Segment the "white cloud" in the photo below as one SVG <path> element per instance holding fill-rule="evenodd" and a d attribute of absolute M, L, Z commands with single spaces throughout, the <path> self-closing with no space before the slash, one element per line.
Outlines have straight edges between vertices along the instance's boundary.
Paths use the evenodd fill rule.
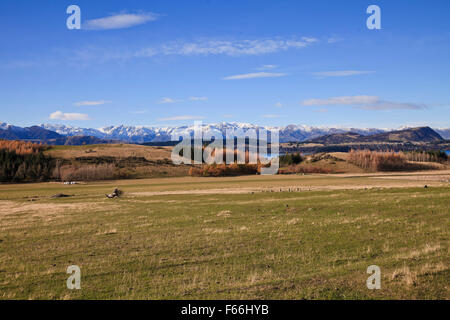
<path fill-rule="evenodd" d="M 185 41 L 181 40 L 152 45 L 142 46 L 135 48 L 124 46 L 109 45 L 105 46 L 95 45 L 88 45 L 72 50 L 62 50 L 64 59 L 56 63 L 69 63 L 70 65 L 83 66 L 93 63 L 105 63 L 113 61 L 125 61 L 138 58 L 151 58 L 157 56 L 167 56 L 171 55 L 188 56 L 207 56 L 214 55 L 239 56 L 255 56 L 305 48 L 315 45 L 311 40 L 306 41 L 302 39 L 274 37 L 265 39 L 245 40 L 201 39 L 190 41 Z M 35 65 L 43 65 L 44 61 L 34 61 Z M 56 61 L 45 61 L 46 64 L 52 65 Z M 275 65 L 267 65 L 265 70 L 275 67 Z"/>
<path fill-rule="evenodd" d="M 302 37 L 302 40 L 308 43 L 312 43 L 320 41 L 319 40 L 315 38 L 311 37 Z"/>
<path fill-rule="evenodd" d="M 249 56 L 268 54 L 309 47 L 320 41 L 314 38 L 302 37 L 304 38 L 292 37 L 288 38 L 276 37 L 271 38 L 259 39 L 250 40 L 220 39 L 207 38 L 190 41 L 173 41 L 151 46 L 143 46 L 136 48 L 132 48 L 128 46 L 106 45 L 108 46 L 92 45 L 88 45 L 75 49 L 65 49 L 61 50 L 62 56 L 58 59 L 34 59 L 34 61 L 12 62 L 0 64 L 0 69 L 8 68 L 31 67 L 46 65 L 51 66 L 58 64 L 68 63 L 70 65 L 85 66 L 91 63 L 104 63 L 119 60 L 128 60 L 138 58 L 147 58 L 156 56 L 173 55 L 198 56 L 218 55 L 239 56 L 251 55 Z M 89 20 L 83 24 L 82 29 L 94 29 L 99 30 L 124 28 L 150 21 L 156 20 L 159 16 L 152 13 L 139 14 L 120 14 L 98 19 Z M 267 65 L 266 71 L 272 66 Z"/>
<path fill-rule="evenodd" d="M 185 101 L 186 100 L 180 99 L 175 99 L 167 97 L 163 97 L 159 102 L 161 104 L 168 104 Z M 187 99 L 190 101 L 206 101 L 209 99 L 206 97 L 202 97 L 192 96 Z"/>
<path fill-rule="evenodd" d="M 158 15 L 153 13 L 148 13 L 130 14 L 124 13 L 122 14 L 112 15 L 110 16 L 96 19 L 88 20 L 82 24 L 82 29 L 93 30 L 106 30 L 127 28 L 147 23 L 147 22 L 157 20 Z"/>
<path fill-rule="evenodd" d="M 280 108 L 284 105 L 280 102 L 278 102 L 274 104 L 276 105 L 275 106 L 279 108 Z"/>
<path fill-rule="evenodd" d="M 403 110 L 415 110 L 426 109 L 427 105 L 423 104 L 413 103 L 401 103 L 386 101 L 380 101 L 377 104 L 360 106 L 360 108 L 367 110 Z"/>
<path fill-rule="evenodd" d="M 205 101 L 209 99 L 206 97 L 198 97 L 192 96 L 188 98 L 190 99 L 188 100 L 195 101 Z"/>
<path fill-rule="evenodd" d="M 160 101 L 159 103 L 163 104 L 174 103 L 177 101 L 171 98 L 165 97 L 163 97 Z"/>
<path fill-rule="evenodd" d="M 259 78 L 276 77 L 280 77 L 287 76 L 287 74 L 283 73 L 275 73 L 263 72 L 259 72 L 257 73 L 252 73 L 242 74 L 230 76 L 228 76 L 221 79 L 226 80 L 239 80 L 246 79 Z"/>
<path fill-rule="evenodd" d="M 261 67 L 257 68 L 255 69 L 257 70 L 261 70 L 259 71 L 274 69 L 278 67 L 277 65 L 265 64 L 267 65 L 262 65 Z"/>
<path fill-rule="evenodd" d="M 366 71 L 348 70 L 344 70 L 342 71 L 334 71 L 316 72 L 312 73 L 313 75 L 324 78 L 327 77 L 339 77 L 350 76 L 366 74 L 371 74 L 376 72 L 374 71 Z"/>
<path fill-rule="evenodd" d="M 198 120 L 203 119 L 205 118 L 201 116 L 184 115 L 180 116 L 171 117 L 156 119 L 159 121 L 172 121 L 189 120 Z"/>
<path fill-rule="evenodd" d="M 82 101 L 74 103 L 75 106 L 93 106 L 102 105 L 106 103 L 108 103 L 111 101 L 99 100 L 97 101 Z"/>
<path fill-rule="evenodd" d="M 301 105 L 308 106 L 338 105 L 348 105 L 355 106 L 361 109 L 370 110 L 389 110 L 402 109 L 415 110 L 424 109 L 428 106 L 424 104 L 412 103 L 393 102 L 389 101 L 381 100 L 376 96 L 370 96 L 362 95 L 360 96 L 345 96 L 335 97 L 324 99 L 308 99 L 301 102 Z"/>
<path fill-rule="evenodd" d="M 151 47 L 142 49 L 135 54 L 138 57 L 151 57 L 159 54 L 164 55 L 227 55 L 231 56 L 252 55 L 259 55 L 294 49 L 304 48 L 312 45 L 317 40 L 313 38 L 303 38 L 300 40 L 291 39 L 291 40 L 275 38 L 275 39 L 241 40 L 201 40 L 193 42 L 174 42 L 163 45 L 159 47 Z"/>
<path fill-rule="evenodd" d="M 49 118 L 55 120 L 90 120 L 89 116 L 87 114 L 75 113 L 64 113 L 60 111 L 55 111 L 57 112 L 51 113 Z"/>
<path fill-rule="evenodd" d="M 301 104 L 305 106 L 329 105 L 351 105 L 360 104 L 377 103 L 380 99 L 376 96 L 368 96 L 362 95 L 360 96 L 345 96 L 335 97 L 324 99 L 310 99 L 302 101 Z"/>

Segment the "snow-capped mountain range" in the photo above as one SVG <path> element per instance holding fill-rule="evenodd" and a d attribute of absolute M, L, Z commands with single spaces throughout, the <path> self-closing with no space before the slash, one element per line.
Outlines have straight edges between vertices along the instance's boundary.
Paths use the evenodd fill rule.
<path fill-rule="evenodd" d="M 66 136 L 85 135 L 92 136 L 104 139 L 110 139 L 119 140 L 136 143 L 170 141 L 173 134 L 181 135 L 188 134 L 193 137 L 194 126 L 162 127 L 128 126 L 121 125 L 119 126 L 110 126 L 97 129 L 72 127 L 63 125 L 42 124 L 41 127 L 58 133 Z M 264 129 L 268 130 L 273 129 L 280 129 L 280 142 L 295 141 L 302 141 L 328 134 L 354 131 L 365 135 L 385 132 L 381 129 L 369 129 L 312 127 L 300 125 L 291 125 L 283 127 L 273 127 L 261 126 L 244 123 L 225 123 L 203 124 L 203 134 L 221 133 L 224 137 L 227 130 L 241 130 L 256 129 L 254 130 Z"/>
<path fill-rule="evenodd" d="M 98 129 L 73 127 L 64 125 L 42 124 L 41 127 L 58 133 L 65 136 L 84 135 L 92 136 L 104 139 L 111 139 L 137 143 L 170 141 L 173 133 L 182 134 L 187 133 L 192 136 L 194 131 L 194 126 L 156 127 L 134 126 L 123 126 L 125 125 L 103 127 Z M 303 125 L 290 125 L 282 127 L 275 127 L 261 126 L 245 123 L 227 122 L 212 124 L 203 124 L 203 133 L 221 132 L 225 136 L 226 130 L 233 130 L 264 129 L 268 130 L 273 129 L 280 129 L 280 142 L 300 142 L 329 134 L 340 133 L 351 131 L 364 135 L 368 135 L 380 133 L 388 131 L 393 129 L 365 128 L 323 127 L 315 127 Z M 450 129 L 436 129 L 437 132 L 447 139 L 450 138 Z"/>
<path fill-rule="evenodd" d="M 133 143 L 156 142 L 163 142 L 171 140 L 173 134 L 183 135 L 188 134 L 192 136 L 194 131 L 194 126 L 155 127 L 137 126 L 109 126 L 96 129 L 94 128 L 84 128 L 55 124 L 42 124 L 33 128 L 39 128 L 55 132 L 62 136 L 70 137 L 77 136 L 89 136 L 101 139 L 116 140 Z M 349 132 L 350 131 L 365 135 L 369 135 L 386 132 L 393 129 L 365 128 L 325 127 L 315 127 L 303 125 L 291 125 L 280 127 L 275 127 L 261 126 L 247 123 L 227 122 L 212 124 L 203 124 L 203 133 L 221 133 L 224 137 L 227 130 L 233 130 L 264 129 L 268 130 L 273 129 L 280 129 L 280 142 L 299 142 L 312 139 L 329 134 Z M 0 130 L 7 132 L 23 133 L 31 128 L 23 128 L 9 124 L 0 122 Z M 450 127 L 443 129 L 435 129 L 440 135 L 446 139 L 450 139 Z"/>

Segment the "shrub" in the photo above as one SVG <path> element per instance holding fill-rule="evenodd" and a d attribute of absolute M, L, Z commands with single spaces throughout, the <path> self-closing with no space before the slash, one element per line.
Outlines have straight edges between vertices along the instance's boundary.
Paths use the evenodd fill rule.
<path fill-rule="evenodd" d="M 284 155 L 280 156 L 280 165 L 284 166 L 285 165 L 290 165 L 297 164 L 301 163 L 304 159 L 301 155 L 300 153 L 289 154 L 287 153 Z"/>

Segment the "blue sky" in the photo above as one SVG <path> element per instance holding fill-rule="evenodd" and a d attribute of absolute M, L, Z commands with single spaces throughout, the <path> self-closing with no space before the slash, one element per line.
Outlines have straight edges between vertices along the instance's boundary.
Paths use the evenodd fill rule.
<path fill-rule="evenodd" d="M 429 125 L 435 127 L 450 127 L 450 2 L 446 0 L 424 1 L 397 0 L 393 1 L 297 1 L 226 0 L 158 1 L 61 1 L 47 0 L 33 1 L 1 0 L 0 8 L 0 121 L 23 126 L 44 123 L 57 123 L 85 127 L 96 127 L 119 124 L 160 126 L 190 124 L 197 118 L 209 123 L 232 121 L 269 125 L 303 124 L 316 126 L 395 127 L 406 125 Z M 376 3 L 381 9 L 381 30 L 370 30 L 366 27 L 367 7 Z M 81 8 L 81 30 L 67 30 L 67 6 L 75 4 Z"/>

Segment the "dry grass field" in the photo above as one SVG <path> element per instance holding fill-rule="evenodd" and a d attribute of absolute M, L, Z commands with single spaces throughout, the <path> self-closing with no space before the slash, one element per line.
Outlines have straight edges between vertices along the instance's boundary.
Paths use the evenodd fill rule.
<path fill-rule="evenodd" d="M 172 147 L 145 146 L 132 144 L 101 144 L 97 145 L 75 146 L 53 146 L 44 153 L 55 158 L 72 159 L 79 157 L 115 157 L 119 158 L 134 157 L 142 157 L 148 160 L 159 160 L 170 159 Z"/>
<path fill-rule="evenodd" d="M 198 178 L 190 177 L 109 181 L 72 185 L 53 183 L 0 185 L 0 299 L 309 299 L 449 299 L 449 265 L 450 171 L 428 171 L 424 173 L 258 176 L 223 178 Z M 366 286 L 366 268 L 374 264 L 381 268 L 382 282 L 380 290 L 368 290 Z M 82 273 L 81 290 L 67 290 L 66 284 L 68 265 L 79 265 Z M 115 186 L 126 192 L 119 199 L 107 199 L 103 194 L 111 192 Z M 51 199 L 55 193 L 64 193 L 71 197 Z"/>

